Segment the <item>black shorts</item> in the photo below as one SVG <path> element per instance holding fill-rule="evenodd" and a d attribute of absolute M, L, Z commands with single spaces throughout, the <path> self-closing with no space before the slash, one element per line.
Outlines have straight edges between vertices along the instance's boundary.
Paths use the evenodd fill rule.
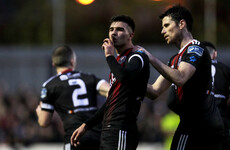
<path fill-rule="evenodd" d="M 110 129 L 106 130 L 103 130 L 101 136 L 101 141 L 100 150 L 136 150 L 136 147 L 137 149 L 139 139 L 138 138 L 138 132 L 136 131 L 128 131 L 116 129 Z"/>
<path fill-rule="evenodd" d="M 222 135 L 217 135 L 219 134 L 214 135 L 201 133 L 201 132 L 185 133 L 177 131 L 176 131 L 175 135 L 174 135 L 172 143 L 171 148 L 170 150 L 208 150 L 224 150 L 222 149 L 224 138 L 224 136 Z"/>

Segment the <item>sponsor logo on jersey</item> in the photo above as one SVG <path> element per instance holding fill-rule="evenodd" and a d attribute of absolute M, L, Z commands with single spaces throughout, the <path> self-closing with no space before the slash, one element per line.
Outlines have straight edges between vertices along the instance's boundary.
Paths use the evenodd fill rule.
<path fill-rule="evenodd" d="M 42 88 L 41 93 L 41 98 L 45 98 L 47 95 L 47 89 L 46 88 Z"/>
<path fill-rule="evenodd" d="M 193 53 L 199 55 L 197 56 L 202 56 L 203 54 L 204 49 L 198 46 L 194 45 L 193 46 L 189 46 L 188 49 L 187 53 Z"/>
<path fill-rule="evenodd" d="M 124 62 L 125 62 L 126 58 L 126 56 L 122 56 L 119 60 L 118 63 L 121 64 Z"/>
<path fill-rule="evenodd" d="M 69 81 L 68 79 L 68 84 L 71 86 L 79 84 L 77 83 L 77 79 L 70 79 Z"/>

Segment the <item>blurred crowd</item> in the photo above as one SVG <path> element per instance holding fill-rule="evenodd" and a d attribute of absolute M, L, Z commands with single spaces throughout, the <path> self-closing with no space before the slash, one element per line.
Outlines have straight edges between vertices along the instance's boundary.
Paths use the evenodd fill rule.
<path fill-rule="evenodd" d="M 47 128 L 43 128 L 39 127 L 35 110 L 39 102 L 39 95 L 41 94 L 35 92 L 32 88 L 25 85 L 20 86 L 17 91 L 13 92 L 9 92 L 7 89 L 7 85 L 0 85 L 0 144 L 7 144 L 14 147 L 18 144 L 22 144 L 28 146 L 36 142 L 61 142 L 63 138 L 62 137 L 63 132 L 62 125 L 57 114 L 56 113 L 51 126 Z"/>
<path fill-rule="evenodd" d="M 0 144 L 6 144 L 15 147 L 19 144 L 26 146 L 36 143 L 48 143 L 52 142 L 57 143 L 63 141 L 63 126 L 58 115 L 55 112 L 53 118 L 52 125 L 46 128 L 39 127 L 35 110 L 39 102 L 40 96 L 40 92 L 36 92 L 33 88 L 27 85 L 20 85 L 17 90 L 13 92 L 7 89 L 7 84 L 1 84 L 0 87 Z M 140 142 L 146 142 L 153 143 L 155 142 L 163 144 L 166 139 L 171 131 L 169 133 L 167 130 L 175 131 L 173 127 L 168 128 L 163 126 L 163 121 L 166 116 L 170 114 L 166 104 L 164 100 L 156 101 L 151 101 L 146 98 L 142 104 L 138 120 L 138 125 L 140 133 Z M 176 122 L 177 120 L 172 121 Z"/>

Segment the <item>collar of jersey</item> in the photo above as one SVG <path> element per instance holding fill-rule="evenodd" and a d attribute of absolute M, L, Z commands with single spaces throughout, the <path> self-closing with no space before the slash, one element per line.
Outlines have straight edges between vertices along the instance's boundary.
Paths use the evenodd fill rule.
<path fill-rule="evenodd" d="M 133 49 L 134 48 L 129 48 L 127 49 L 120 54 L 117 54 L 117 56 L 122 56 L 129 50 Z"/>
<path fill-rule="evenodd" d="M 179 50 L 178 54 L 180 54 L 185 48 L 186 47 L 194 41 L 196 39 L 192 39 L 194 40 L 188 42 L 184 47 Z"/>
<path fill-rule="evenodd" d="M 65 70 L 59 73 L 59 74 L 63 74 L 73 71 L 73 70 L 69 68 Z"/>

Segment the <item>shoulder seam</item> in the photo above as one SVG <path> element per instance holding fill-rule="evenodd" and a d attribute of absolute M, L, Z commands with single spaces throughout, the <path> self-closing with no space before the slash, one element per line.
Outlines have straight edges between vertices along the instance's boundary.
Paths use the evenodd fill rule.
<path fill-rule="evenodd" d="M 51 77 L 46 81 L 44 82 L 42 86 L 44 87 L 52 80 L 56 77 L 58 76 L 56 75 L 55 75 Z"/>

